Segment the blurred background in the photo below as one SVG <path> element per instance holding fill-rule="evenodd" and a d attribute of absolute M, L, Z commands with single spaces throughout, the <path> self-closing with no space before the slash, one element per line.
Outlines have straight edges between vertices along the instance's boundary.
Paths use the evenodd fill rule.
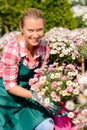
<path fill-rule="evenodd" d="M 19 26 L 20 18 L 21 14 L 26 8 L 33 7 L 40 9 L 43 13 L 46 19 L 46 20 L 45 33 L 54 27 L 61 27 L 70 29 L 70 30 L 78 28 L 82 28 L 87 27 L 87 0 L 53 0 L 16 0 L 18 1 L 12 0 L 0 0 L 0 36 L 11 31 L 17 30 L 17 31 L 19 30 Z"/>
<path fill-rule="evenodd" d="M 76 60 L 82 67 L 82 72 L 87 71 L 87 0 L 16 0 L 0 0 L 0 37 L 1 37 L 0 41 L 0 51 L 2 51 L 2 50 L 9 40 L 16 35 L 18 35 L 15 33 L 19 33 L 20 29 L 19 30 L 20 19 L 22 12 L 26 9 L 30 7 L 33 7 L 41 10 L 43 13 L 46 19 L 45 32 L 45 40 L 48 40 L 49 45 L 51 43 L 52 45 L 52 41 L 50 40 L 54 39 L 53 44 L 57 42 L 58 43 L 60 43 L 60 39 L 61 37 L 61 41 L 65 46 L 65 44 L 69 47 L 70 45 L 70 49 L 73 42 L 76 45 L 81 45 L 81 47 L 76 47 L 76 50 L 75 49 L 73 50 L 77 51 L 82 55 L 80 56 L 81 62 L 78 62 L 78 60 L 71 59 L 71 62 L 70 60 L 69 61 L 71 55 L 69 56 L 67 52 L 67 56 L 69 57 L 65 58 L 63 55 L 61 58 L 60 57 L 62 64 L 65 59 L 71 64 L 71 63 L 72 60 L 76 64 Z M 54 57 L 54 54 L 52 58 L 54 60 L 58 58 L 59 61 L 59 55 L 57 52 L 57 56 L 56 53 Z M 13 33 L 9 35 L 8 35 L 10 31 L 11 32 L 15 32 Z M 75 54 L 74 53 L 71 49 L 71 54 Z M 87 127 L 83 129 L 86 130 L 87 130 Z M 70 42 L 66 43 L 66 40 Z M 86 111 L 87 109 L 87 104 L 86 106 Z M 87 120 L 87 115 L 86 117 L 86 122 Z M 87 98 L 86 96 L 86 100 L 87 102 Z M 76 53 L 75 56 L 77 56 Z M 4 34 L 4 37 L 2 37 L 3 36 Z M 59 42 L 58 40 L 59 37 Z"/>

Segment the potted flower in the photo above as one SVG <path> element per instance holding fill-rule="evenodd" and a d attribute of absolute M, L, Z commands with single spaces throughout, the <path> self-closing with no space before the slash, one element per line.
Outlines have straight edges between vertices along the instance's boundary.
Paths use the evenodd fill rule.
<path fill-rule="evenodd" d="M 53 63 L 48 66 L 44 66 L 46 67 L 42 70 L 41 71 L 42 75 L 39 77 L 37 73 L 33 79 L 32 77 L 29 81 L 29 85 L 31 86 L 31 90 L 35 91 L 37 93 L 39 101 L 39 103 L 43 104 L 45 107 L 49 107 L 53 116 L 55 124 L 55 130 L 60 130 L 62 126 L 63 127 L 68 130 L 72 129 L 71 128 L 72 122 L 71 120 L 73 120 L 75 116 L 79 113 L 79 109 L 77 112 L 78 104 L 78 97 L 80 93 L 80 86 L 78 82 L 78 77 L 82 76 L 81 75 L 81 72 L 79 67 L 77 67 L 72 64 L 67 64 L 69 65 L 63 64 L 60 66 L 59 67 L 58 63 Z M 74 122 L 73 123 L 77 125 L 79 122 L 78 120 L 78 122 L 74 120 Z M 58 121 L 62 122 L 62 124 L 58 123 Z"/>
<path fill-rule="evenodd" d="M 60 64 L 63 63 L 68 63 L 66 64 L 71 63 L 75 63 L 77 59 L 81 56 L 78 49 L 77 48 L 74 41 L 72 40 L 69 34 L 71 34 L 71 31 L 67 29 L 63 28 L 56 28 L 56 27 L 50 30 L 50 31 L 46 33 L 44 39 L 47 41 L 48 45 L 49 46 L 51 51 L 50 52 L 50 61 L 54 61 L 60 63 Z"/>

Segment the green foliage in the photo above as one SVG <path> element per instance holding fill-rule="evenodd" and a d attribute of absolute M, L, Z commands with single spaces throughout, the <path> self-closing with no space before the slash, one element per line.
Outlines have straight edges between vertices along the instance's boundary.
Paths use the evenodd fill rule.
<path fill-rule="evenodd" d="M 23 11 L 27 8 L 33 5 L 33 1 L 35 0 L 30 1 L 32 0 L 24 0 L 26 1 L 22 0 L 16 0 L 18 1 L 12 0 L 3 0 L 5 1 L 1 0 L 0 1 L 0 34 L 2 34 L 6 33 L 10 31 L 17 30 L 19 30 L 19 25 L 20 17 Z"/>
<path fill-rule="evenodd" d="M 76 25 L 77 23 L 77 28 L 83 28 L 87 27 L 87 25 L 85 25 L 85 23 L 83 21 L 83 16 L 77 16 L 79 17 L 75 17 Z"/>
<path fill-rule="evenodd" d="M 44 4 L 43 5 L 43 9 L 42 7 L 45 16 L 46 18 L 46 30 L 48 30 L 56 26 L 57 27 L 61 27 L 59 26 L 66 28 L 72 29 L 76 28 L 76 24 L 75 23 L 72 12 L 70 10 L 71 8 L 69 3 L 68 0 L 55 0 L 53 3 L 53 0 L 46 0 Z"/>
<path fill-rule="evenodd" d="M 15 2 L 15 0 L 12 1 L 10 0 L 7 1 L 7 0 L 2 1 L 4 0 L 0 0 L 1 3 L 0 4 L 1 5 L 0 8 L 0 13 L 1 19 L 0 17 L 1 26 L 1 30 L 0 30 L 2 34 L 16 29 L 17 31 L 19 22 L 19 17 L 22 11 L 22 9 L 21 9 L 19 4 L 16 3 L 19 1 Z"/>
<path fill-rule="evenodd" d="M 15 30 L 19 30 L 19 25 L 20 17 L 22 13 L 26 8 L 33 7 L 37 8 L 41 10 L 42 10 L 43 14 L 45 15 L 46 21 L 46 25 L 45 32 L 46 32 L 50 29 L 54 27 L 54 26 L 59 27 L 61 26 L 67 28 L 72 29 L 76 28 L 76 26 L 75 21 L 74 21 L 72 12 L 70 10 L 70 6 L 68 2 L 68 0 L 54 0 L 56 1 L 50 0 L 16 0 L 18 1 L 14 0 L 0 0 L 0 35 L 1 35 L 7 32 Z"/>

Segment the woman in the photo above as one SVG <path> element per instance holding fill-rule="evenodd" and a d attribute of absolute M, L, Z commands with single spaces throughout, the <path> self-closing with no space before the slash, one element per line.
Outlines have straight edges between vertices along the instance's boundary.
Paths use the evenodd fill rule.
<path fill-rule="evenodd" d="M 1 55 L 0 70 L 0 130 L 53 130 L 54 128 L 54 123 L 51 117 L 51 116 L 44 107 L 42 107 L 39 103 L 34 100 L 32 100 L 32 92 L 30 91 L 30 87 L 28 84 L 29 79 L 34 76 L 35 72 L 35 69 L 40 68 L 41 68 L 48 62 L 49 54 L 49 49 L 45 42 L 41 39 L 43 35 L 44 31 L 44 18 L 41 12 L 37 9 L 33 8 L 29 8 L 22 14 L 21 18 L 20 27 L 21 33 L 18 37 L 11 40 L 6 45 L 3 50 Z"/>

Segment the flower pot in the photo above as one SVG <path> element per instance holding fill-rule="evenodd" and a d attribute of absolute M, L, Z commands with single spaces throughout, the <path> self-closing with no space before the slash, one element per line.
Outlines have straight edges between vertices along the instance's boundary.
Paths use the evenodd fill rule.
<path fill-rule="evenodd" d="M 62 116 L 54 115 L 53 116 L 55 126 L 55 130 L 71 130 L 72 126 L 72 124 L 71 120 L 67 115 L 63 115 L 64 112 L 66 112 L 66 110 L 64 106 L 64 104 L 59 105 L 61 106 L 61 110 L 57 112 L 61 114 L 58 114 Z"/>
<path fill-rule="evenodd" d="M 70 118 L 66 117 L 68 116 L 63 116 L 59 117 L 55 115 L 53 117 L 55 126 L 55 130 L 71 130 L 72 127 Z"/>

